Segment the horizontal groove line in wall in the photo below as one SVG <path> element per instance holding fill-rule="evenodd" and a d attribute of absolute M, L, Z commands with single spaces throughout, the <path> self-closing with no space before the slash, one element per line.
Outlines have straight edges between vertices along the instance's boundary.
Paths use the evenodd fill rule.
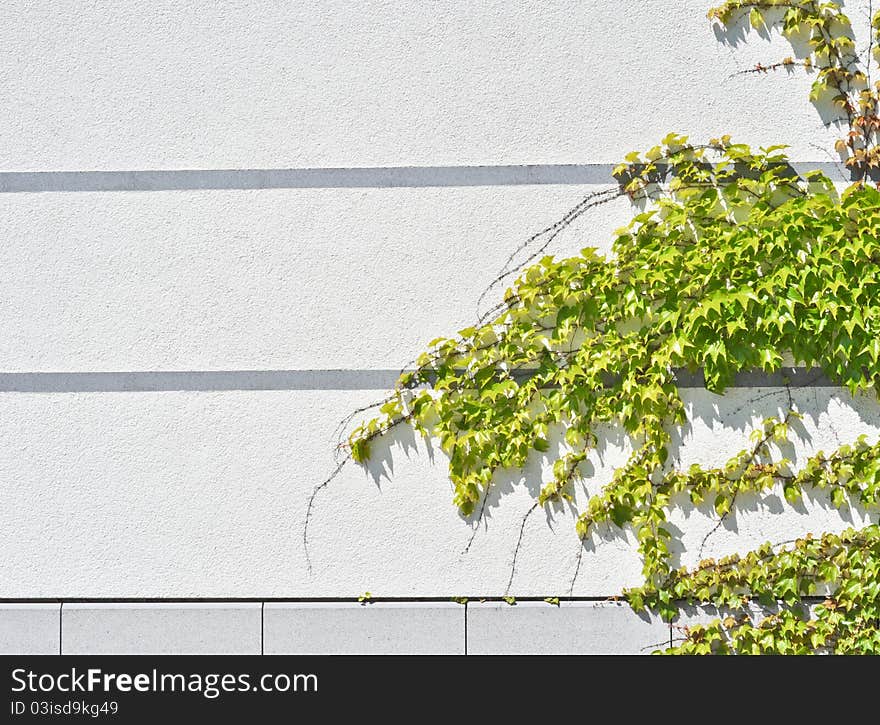
<path fill-rule="evenodd" d="M 239 370 L 235 371 L 142 371 L 120 372 L 12 372 L 0 373 L 0 392 L 48 393 L 95 392 L 234 391 L 349 390 L 392 390 L 400 374 L 399 370 Z M 820 369 L 786 368 L 773 373 L 757 371 L 737 373 L 732 388 L 778 387 L 828 387 L 834 385 Z M 704 388 L 703 371 L 692 372 L 678 368 L 675 373 L 678 386 L 685 388 Z M 512 376 L 523 381 L 531 374 L 527 371 L 517 371 Z"/>
<path fill-rule="evenodd" d="M 341 188 L 396 188 L 540 185 L 581 185 L 613 183 L 612 170 L 616 164 L 587 163 L 579 164 L 366 167 L 278 169 L 189 169 L 89 171 L 0 171 L 0 193 L 214 190 Z M 836 180 L 845 181 L 849 178 L 842 166 L 833 162 L 792 162 L 793 167 L 801 173 L 811 170 L 819 170 Z"/>

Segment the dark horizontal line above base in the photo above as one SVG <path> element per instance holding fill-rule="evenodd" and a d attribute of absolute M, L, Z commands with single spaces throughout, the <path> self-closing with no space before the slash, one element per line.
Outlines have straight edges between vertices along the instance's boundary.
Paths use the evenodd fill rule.
<path fill-rule="evenodd" d="M 43 393 L 93 393 L 116 392 L 307 390 L 392 390 L 401 371 L 395 370 L 336 370 L 250 370 L 222 371 L 143 371 L 121 372 L 12 372 L 0 373 L 0 392 Z M 833 383 L 818 369 L 786 368 L 773 373 L 757 372 L 739 372 L 731 388 L 785 387 L 834 387 Z M 703 371 L 675 370 L 678 385 L 683 388 L 704 388 Z M 513 376 L 523 380 L 529 376 L 528 371 L 519 371 Z"/>
<path fill-rule="evenodd" d="M 362 602 L 362 598 L 353 596 L 345 597 L 158 597 L 72 597 L 22 597 L 14 598 L 0 597 L 0 605 L 21 604 L 120 604 L 187 603 L 219 604 L 228 603 L 341 603 Z M 398 602 L 417 602 L 421 603 L 444 602 L 465 599 L 473 602 L 484 601 L 496 602 L 506 601 L 502 595 L 467 595 L 424 596 L 402 596 L 370 597 L 369 603 Z M 594 596 L 566 596 L 558 595 L 517 596 L 516 602 L 545 602 L 547 596 L 551 596 L 564 602 L 591 602 L 624 601 L 618 593 L 614 595 Z M 825 596 L 805 596 L 800 596 L 800 601 L 817 603 L 826 600 Z"/>

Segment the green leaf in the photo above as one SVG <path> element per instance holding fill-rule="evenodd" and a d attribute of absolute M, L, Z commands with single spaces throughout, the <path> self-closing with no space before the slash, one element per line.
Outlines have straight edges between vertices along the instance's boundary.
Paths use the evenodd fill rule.
<path fill-rule="evenodd" d="M 730 511 L 731 505 L 731 499 L 724 495 L 719 495 L 715 498 L 714 505 L 714 509 L 719 516 L 724 516 Z"/>

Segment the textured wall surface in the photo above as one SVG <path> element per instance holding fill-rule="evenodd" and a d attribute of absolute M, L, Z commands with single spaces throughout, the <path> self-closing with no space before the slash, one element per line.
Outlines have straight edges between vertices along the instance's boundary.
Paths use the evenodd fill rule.
<path fill-rule="evenodd" d="M 454 511 L 441 455 L 400 435 L 368 470 L 349 468 L 317 498 L 310 530 L 311 572 L 306 565 L 302 528 L 308 495 L 333 469 L 333 429 L 348 412 L 381 396 L 389 374 L 416 356 L 427 340 L 473 322 L 477 297 L 513 248 L 608 180 L 608 164 L 674 130 L 701 140 L 725 132 L 754 145 L 788 142 L 793 160 L 826 167 L 834 136 L 806 100 L 810 78 L 782 73 L 760 77 L 733 73 L 790 53 L 782 40 L 718 38 L 704 17 L 709 0 L 621 2 L 483 3 L 346 2 L 6 3 L 0 30 L 0 218 L 3 228 L 0 274 L 0 544 L 0 598 L 353 597 L 366 590 L 383 597 L 501 596 L 506 590 L 520 521 L 539 485 L 542 461 L 506 481 L 465 556 L 473 526 Z M 524 596 L 607 597 L 638 581 L 640 566 L 630 540 L 606 531 L 588 546 L 575 581 L 579 547 L 570 510 L 530 517 L 510 592 Z M 745 446 L 750 425 L 784 404 L 782 388 L 751 388 L 719 396 L 687 390 L 694 421 L 680 444 L 681 463 L 721 461 Z M 705 545 L 712 555 L 816 529 L 839 529 L 850 523 L 816 499 L 794 509 L 779 498 L 760 504 L 746 500 Z M 807 414 L 796 447 L 800 454 L 880 431 L 877 401 L 827 387 L 794 389 L 794 400 Z M 71 648 L 97 646 L 148 647 L 159 618 L 125 631 L 137 608 L 107 614 L 84 604 L 68 611 Z M 608 249 L 609 233 L 630 218 L 626 202 L 614 202 L 580 219 L 551 249 L 560 254 L 588 245 Z M 458 634 L 421 635 L 434 626 L 465 629 L 455 610 L 436 607 L 412 620 L 413 648 L 456 650 Z M 486 604 L 468 620 L 472 651 L 498 648 L 497 627 L 518 627 L 511 612 Z M 291 635 L 309 608 L 281 604 L 270 612 L 279 651 L 323 646 Z M 34 621 L 32 649 L 59 647 L 58 635 L 44 608 L 0 610 L 0 622 Z M 256 608 L 213 610 L 204 627 L 233 616 L 242 634 L 216 646 L 253 650 L 261 641 L 249 627 Z M 592 460 L 595 472 L 577 495 L 597 490 L 626 455 L 626 443 L 612 439 Z M 689 562 L 716 521 L 712 513 L 676 513 Z M 385 610 L 377 610 L 356 646 L 389 646 Z M 584 648 L 608 646 L 595 632 L 624 616 L 613 613 L 583 633 Z M 327 613 L 328 632 L 362 611 Z M 653 631 L 632 634 L 623 648 L 650 646 Z M 184 633 L 186 609 L 160 615 Z M 575 605 L 555 611 L 566 623 L 585 615 Z M 187 649 L 215 641 L 195 630 Z M 525 606 L 515 617 L 552 616 Z M 105 176 L 45 173 L 105 171 Z"/>
<path fill-rule="evenodd" d="M 783 126 L 796 158 L 817 158 L 812 143 L 830 140 L 805 98 L 810 79 L 778 75 L 757 84 L 751 76 L 728 78 L 738 70 L 790 54 L 786 43 L 779 39 L 770 46 L 751 36 L 736 53 L 716 39 L 704 16 L 712 0 L 622 2 L 611 0 L 560 0 L 540 3 L 460 2 L 416 3 L 400 0 L 362 2 L 278 3 L 255 0 L 183 3 L 158 0 L 147 9 L 137 2 L 7 2 L 0 37 L 5 136 L 0 161 L 8 169 L 258 168 L 459 164 L 616 162 L 622 153 L 675 129 L 705 136 L 727 131 L 756 144 L 776 144 Z"/>

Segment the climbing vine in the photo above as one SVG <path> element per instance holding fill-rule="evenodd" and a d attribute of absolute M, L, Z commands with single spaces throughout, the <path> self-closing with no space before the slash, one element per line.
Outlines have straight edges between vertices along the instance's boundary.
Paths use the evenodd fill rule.
<path fill-rule="evenodd" d="M 727 26 L 742 22 L 763 32 L 777 27 L 802 52 L 748 72 L 797 71 L 813 74 L 812 101 L 836 108 L 844 135 L 835 147 L 854 182 L 841 194 L 822 172 L 799 174 L 789 164 L 782 145 L 756 150 L 723 136 L 699 145 L 673 133 L 647 152 L 630 154 L 614 172 L 620 186 L 589 196 L 562 220 L 532 239 L 530 266 L 505 269 L 499 280 L 518 274 L 501 301 L 473 326 L 432 342 L 379 407 L 377 416 L 358 426 L 348 438 L 348 456 L 358 463 L 368 461 L 374 441 L 402 423 L 438 442 L 448 457 L 456 507 L 479 518 L 499 470 L 522 468 L 535 452 L 555 456 L 551 474 L 528 513 L 556 502 L 574 503 L 573 489 L 603 425 L 621 426 L 634 445 L 630 457 L 577 515 L 577 534 L 587 540 L 601 523 L 633 531 L 642 560 L 644 583 L 623 593 L 634 609 L 652 609 L 671 621 L 683 603 L 711 605 L 723 613 L 716 622 L 685 629 L 673 652 L 880 652 L 880 527 L 875 523 L 860 529 L 766 544 L 757 550 L 688 568 L 675 568 L 669 512 L 684 502 L 712 505 L 721 523 L 744 493 L 763 495 L 780 489 L 791 503 L 812 492 L 824 492 L 834 507 L 876 510 L 880 504 L 880 443 L 861 438 L 830 453 L 818 452 L 799 466 L 782 454 L 799 414 L 790 394 L 783 414 L 762 421 L 748 446 L 722 466 L 678 468 L 670 454 L 674 431 L 688 422 L 675 371 L 702 369 L 707 389 L 721 394 L 740 370 L 780 371 L 787 359 L 818 370 L 853 393 L 880 388 L 880 193 L 869 179 L 880 166 L 880 83 L 871 85 L 871 59 L 857 52 L 851 23 L 838 3 L 809 0 L 730 1 L 708 12 L 711 20 Z M 586 210 L 624 194 L 642 210 L 614 238 L 608 257 L 589 246 L 569 259 L 542 255 L 555 234 Z M 872 17 L 869 54 L 879 64 L 880 15 Z M 550 440 L 559 429 L 564 440 L 558 455 Z M 805 597 L 825 597 L 823 602 L 805 608 Z"/>

